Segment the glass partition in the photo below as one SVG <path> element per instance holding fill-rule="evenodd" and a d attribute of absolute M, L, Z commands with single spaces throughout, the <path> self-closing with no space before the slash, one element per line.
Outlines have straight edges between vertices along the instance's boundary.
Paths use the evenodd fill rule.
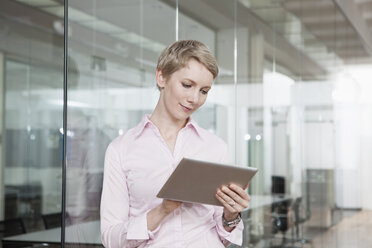
<path fill-rule="evenodd" d="M 20 245 L 24 242 L 40 243 L 44 242 L 44 237 L 40 234 L 47 229 L 58 227 L 61 223 L 62 175 L 62 136 L 63 54 L 63 33 L 56 25 L 64 18 L 55 18 L 40 10 L 45 6 L 58 6 L 57 1 L 1 1 L 0 6 L 0 130 L 0 227 L 0 237 L 6 239 L 3 243 L 3 247 L 16 243 Z M 61 237 L 59 230 L 54 236 L 52 242 L 60 245 Z M 40 233 L 26 242 L 22 237 L 28 233 Z"/>
<path fill-rule="evenodd" d="M 67 132 L 67 160 L 66 170 L 67 174 L 66 211 L 66 243 L 100 244 L 99 210 L 102 187 L 104 158 L 107 146 L 112 140 L 137 124 L 145 114 L 150 114 L 156 105 L 159 93 L 155 81 L 155 72 L 158 56 L 165 47 L 176 39 L 176 16 L 175 5 L 156 0 L 146 1 L 77 1 L 71 0 L 69 4 L 69 26 L 71 33 L 68 40 L 69 49 Z"/>

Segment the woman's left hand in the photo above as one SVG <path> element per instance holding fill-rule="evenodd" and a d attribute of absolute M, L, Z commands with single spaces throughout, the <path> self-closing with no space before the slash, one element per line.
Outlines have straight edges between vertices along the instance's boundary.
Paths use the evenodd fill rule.
<path fill-rule="evenodd" d="M 248 207 L 248 205 L 250 201 L 250 197 L 245 190 L 238 186 L 234 184 L 230 184 L 229 186 L 223 185 L 219 188 L 217 190 L 216 197 L 221 203 L 224 207 L 224 218 L 228 221 L 235 219 L 241 211 Z"/>

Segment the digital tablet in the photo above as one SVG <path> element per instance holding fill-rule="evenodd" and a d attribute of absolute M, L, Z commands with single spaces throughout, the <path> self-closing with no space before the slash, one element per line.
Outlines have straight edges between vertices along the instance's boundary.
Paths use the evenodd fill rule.
<path fill-rule="evenodd" d="M 252 178 L 257 172 L 257 168 L 249 167 L 240 167 L 191 159 L 183 158 L 170 176 L 157 195 L 157 197 L 167 199 L 185 202 L 199 203 L 222 206 L 215 196 L 217 188 L 223 185 L 228 185 L 233 183 L 245 189 Z"/>

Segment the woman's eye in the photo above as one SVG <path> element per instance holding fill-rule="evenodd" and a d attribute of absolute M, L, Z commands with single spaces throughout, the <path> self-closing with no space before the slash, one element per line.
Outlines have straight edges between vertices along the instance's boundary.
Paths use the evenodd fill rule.
<path fill-rule="evenodd" d="M 183 87 L 186 88 L 190 88 L 192 86 L 190 84 L 182 83 Z"/>
<path fill-rule="evenodd" d="M 208 94 L 208 91 L 206 90 L 201 90 L 201 93 L 204 95 Z"/>

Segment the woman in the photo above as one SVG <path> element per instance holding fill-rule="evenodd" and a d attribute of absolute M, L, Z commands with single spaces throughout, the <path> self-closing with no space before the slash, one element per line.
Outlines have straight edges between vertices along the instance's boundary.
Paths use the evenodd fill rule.
<path fill-rule="evenodd" d="M 250 199 L 245 191 L 235 185 L 222 185 L 216 192 L 216 198 L 222 203 L 223 207 L 199 204 L 186 203 L 156 198 L 157 193 L 182 158 L 187 157 L 218 162 L 224 161 L 227 149 L 225 143 L 219 138 L 198 126 L 190 117 L 205 101 L 214 79 L 218 73 L 218 68 L 216 60 L 205 45 L 197 41 L 188 40 L 175 42 L 164 50 L 159 58 L 156 73 L 156 80 L 160 93 L 159 101 L 151 116 L 145 116 L 139 124 L 125 134 L 112 141 L 106 151 L 103 188 L 101 203 L 101 227 L 102 241 L 105 247 L 115 248 L 130 247 L 188 247 L 192 248 L 203 247 L 223 247 L 229 243 L 241 244 L 243 224 L 240 220 L 240 212 L 247 207 Z"/>

